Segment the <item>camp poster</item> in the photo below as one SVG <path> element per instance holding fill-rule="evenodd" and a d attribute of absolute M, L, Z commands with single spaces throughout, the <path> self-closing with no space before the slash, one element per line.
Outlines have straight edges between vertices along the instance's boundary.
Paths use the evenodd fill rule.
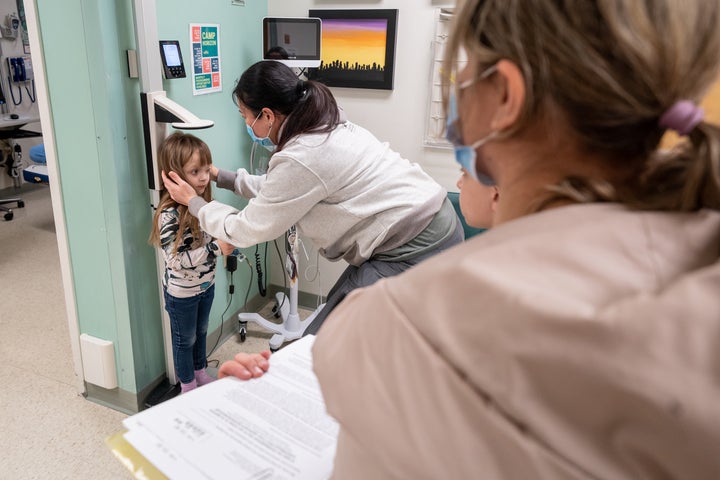
<path fill-rule="evenodd" d="M 192 48 L 192 65 L 193 95 L 198 95 L 222 91 L 220 57 L 219 24 L 190 24 L 190 41 Z"/>

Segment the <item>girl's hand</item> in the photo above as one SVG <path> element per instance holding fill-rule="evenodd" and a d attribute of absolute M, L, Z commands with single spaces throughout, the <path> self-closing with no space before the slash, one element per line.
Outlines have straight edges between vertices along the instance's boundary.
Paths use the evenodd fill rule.
<path fill-rule="evenodd" d="M 231 244 L 219 239 L 216 240 L 216 241 L 223 255 L 223 256 L 227 256 L 231 254 L 234 250 L 235 249 L 234 245 Z"/>
<path fill-rule="evenodd" d="M 194 188 L 186 182 L 176 173 L 171 171 L 166 174 L 163 170 L 161 173 L 163 183 L 168 192 L 173 200 L 180 204 L 187 206 L 192 198 L 198 196 Z"/>
<path fill-rule="evenodd" d="M 242 352 L 235 355 L 234 359 L 224 362 L 220 367 L 218 374 L 218 378 L 222 378 L 228 376 L 233 376 L 245 380 L 262 376 L 269 369 L 269 364 L 268 360 L 271 354 L 269 350 L 262 351 L 264 352 L 251 354 Z"/>

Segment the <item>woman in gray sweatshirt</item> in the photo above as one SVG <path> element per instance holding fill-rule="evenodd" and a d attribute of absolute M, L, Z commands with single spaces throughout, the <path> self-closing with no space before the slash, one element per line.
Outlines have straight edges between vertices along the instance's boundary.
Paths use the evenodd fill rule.
<path fill-rule="evenodd" d="M 243 73 L 233 93 L 233 98 L 245 120 L 248 132 L 254 141 L 273 151 L 266 175 L 252 175 L 243 168 L 233 172 L 213 168 L 212 175 L 219 187 L 231 190 L 250 201 L 242 211 L 216 201 L 206 202 L 173 172 L 162 173 L 165 186 L 175 201 L 189 206 L 189 211 L 199 219 L 202 229 L 217 238 L 243 248 L 277 238 L 292 226 L 316 245 L 321 255 L 330 260 L 344 259 L 350 264 L 329 293 L 326 305 L 305 333 L 316 333 L 326 315 L 353 289 L 371 284 L 381 278 L 394 275 L 463 240 L 461 224 L 446 195 L 446 191 L 417 165 L 403 158 L 365 129 L 346 120 L 329 89 L 319 82 L 299 80 L 291 68 L 277 61 L 262 61 L 253 65 Z"/>

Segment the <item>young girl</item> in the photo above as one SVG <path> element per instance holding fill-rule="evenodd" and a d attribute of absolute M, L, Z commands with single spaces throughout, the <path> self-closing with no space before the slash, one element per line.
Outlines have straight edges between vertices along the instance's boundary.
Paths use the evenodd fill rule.
<path fill-rule="evenodd" d="M 206 373 L 206 338 L 210 311 L 214 296 L 214 281 L 217 255 L 232 253 L 233 245 L 213 239 L 199 228 L 198 220 L 189 213 L 186 206 L 180 205 L 164 190 L 153 220 L 150 243 L 162 249 L 165 262 L 163 281 L 165 306 L 170 318 L 174 365 L 183 393 L 215 380 Z M 203 141 L 192 135 L 178 132 L 167 137 L 160 147 L 159 162 L 162 170 L 179 172 L 201 197 L 211 201 L 210 172 L 212 160 L 209 148 Z"/>

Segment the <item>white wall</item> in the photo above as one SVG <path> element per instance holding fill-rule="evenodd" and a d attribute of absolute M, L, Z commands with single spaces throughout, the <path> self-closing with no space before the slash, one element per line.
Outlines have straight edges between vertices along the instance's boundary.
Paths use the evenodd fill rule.
<path fill-rule="evenodd" d="M 421 0 L 378 0 L 361 2 L 316 0 L 268 0 L 268 14 L 272 16 L 307 17 L 309 9 L 398 9 L 398 20 L 395 59 L 394 91 L 345 88 L 332 88 L 333 93 L 352 121 L 368 129 L 382 141 L 388 141 L 393 149 L 405 157 L 420 164 L 434 178 L 448 190 L 457 191 L 455 183 L 459 175 L 459 169 L 454 162 L 451 150 L 423 146 L 428 100 L 432 53 L 431 47 L 435 30 L 436 10 L 443 6 L 454 6 L 453 1 Z M 344 262 L 329 262 L 320 258 L 320 274 L 321 286 L 300 276 L 300 288 L 302 292 L 326 294 L 346 265 Z M 272 283 L 281 285 L 282 274 L 275 255 L 273 255 Z M 305 271 L 308 262 L 302 257 L 299 265 L 301 274 Z M 308 245 L 310 260 L 314 265 L 315 253 L 313 247 Z"/>
<path fill-rule="evenodd" d="M 31 101 L 24 85 L 19 88 L 16 84 L 8 85 L 8 74 L 7 57 L 22 56 L 27 55 L 24 51 L 22 37 L 22 25 L 16 38 L 5 37 L 0 39 L 0 84 L 5 95 L 7 104 L 5 113 L 0 113 L 0 121 L 10 114 L 15 113 L 21 116 L 28 116 L 38 117 L 38 110 L 37 103 Z M 16 0 L 0 0 L 0 25 L 5 26 L 6 16 L 11 13 L 18 15 Z M 43 142 L 41 137 L 34 137 L 16 141 L 22 148 L 23 162 L 25 166 L 30 165 L 29 150 L 30 146 Z M 0 189 L 13 186 L 13 179 L 5 173 L 6 171 L 3 167 L 0 171 Z M 35 122 L 22 127 L 27 130 L 41 132 L 40 122 Z M 15 101 L 21 103 L 15 107 L 10 91 L 15 95 Z M 27 81 L 26 85 L 32 95 L 33 92 L 31 84 Z"/>

